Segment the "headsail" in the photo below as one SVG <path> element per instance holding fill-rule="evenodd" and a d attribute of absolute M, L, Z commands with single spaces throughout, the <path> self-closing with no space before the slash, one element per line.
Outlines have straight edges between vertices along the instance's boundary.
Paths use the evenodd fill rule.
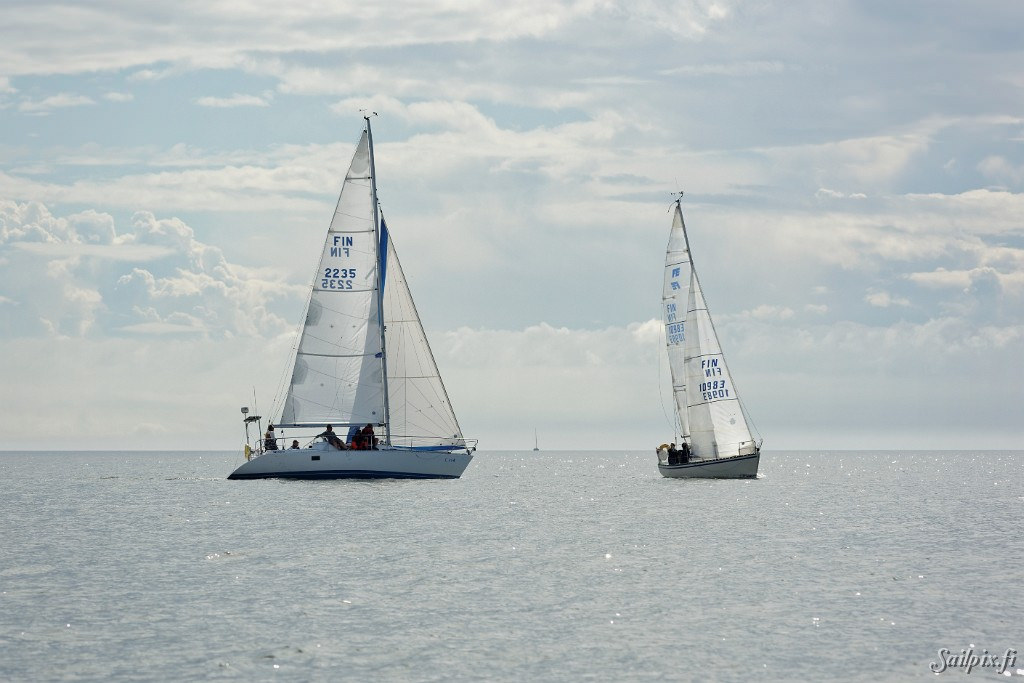
<path fill-rule="evenodd" d="M 454 446 L 465 447 L 465 442 L 435 362 L 393 242 L 382 218 L 381 225 L 381 250 L 387 254 L 385 265 L 386 281 L 383 300 L 387 354 L 388 390 L 391 441 L 392 445 L 409 447 Z"/>
<path fill-rule="evenodd" d="M 757 448 L 742 410 L 737 392 L 726 364 L 693 262 L 688 258 L 689 271 L 686 297 L 687 301 L 682 344 L 683 367 L 682 377 L 685 408 L 680 410 L 681 419 L 686 427 L 683 439 L 689 444 L 691 457 L 698 460 L 721 458 L 755 453 Z M 678 222 L 689 258 L 688 241 L 682 219 L 681 209 L 677 203 L 676 221 L 673 225 L 673 236 Z M 673 365 L 674 386 L 678 381 L 677 366 Z M 670 343 L 670 359 L 672 354 L 672 347 Z"/>
<path fill-rule="evenodd" d="M 348 424 L 382 424 L 384 420 L 384 397 L 381 342 L 377 295 L 378 243 L 376 237 L 368 131 L 363 131 L 344 181 L 313 283 L 311 295 L 280 422 L 299 425 Z"/>

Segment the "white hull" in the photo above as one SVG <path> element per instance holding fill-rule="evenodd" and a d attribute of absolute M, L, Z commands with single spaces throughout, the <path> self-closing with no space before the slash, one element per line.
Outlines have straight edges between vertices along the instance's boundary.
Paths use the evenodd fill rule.
<path fill-rule="evenodd" d="M 662 476 L 672 478 L 756 478 L 759 462 L 759 452 L 754 454 L 713 460 L 695 461 L 684 464 L 676 465 L 658 464 L 659 470 Z"/>
<path fill-rule="evenodd" d="M 414 451 L 401 449 L 359 450 L 337 450 L 325 443 L 317 443 L 311 448 L 269 451 L 239 466 L 228 478 L 234 479 L 285 478 L 312 479 L 366 478 L 459 478 L 473 458 L 472 454 L 463 449 L 456 451 Z"/>

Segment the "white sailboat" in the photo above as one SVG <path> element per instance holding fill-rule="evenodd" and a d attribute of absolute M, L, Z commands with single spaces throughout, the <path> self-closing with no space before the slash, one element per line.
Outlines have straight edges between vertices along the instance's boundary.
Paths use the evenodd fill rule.
<path fill-rule="evenodd" d="M 757 476 L 761 442 L 755 440 L 724 357 L 693 263 L 679 198 L 676 203 L 666 254 L 663 299 L 667 351 L 672 380 L 673 395 L 681 441 L 678 449 L 663 445 L 657 449 L 659 472 L 667 478 L 753 478 Z"/>
<path fill-rule="evenodd" d="M 533 449 L 535 452 L 540 450 L 539 447 L 539 442 L 538 438 L 537 431 L 535 428 L 535 445 Z"/>
<path fill-rule="evenodd" d="M 365 117 L 366 124 L 345 177 L 335 211 L 319 259 L 289 382 L 284 392 L 273 438 L 249 442 L 249 427 L 254 423 L 262 435 L 261 418 L 242 409 L 246 430 L 245 462 L 229 475 L 230 480 L 277 477 L 315 479 L 354 478 L 459 478 L 472 459 L 477 442 L 464 438 L 440 376 L 394 246 L 378 206 L 372 135 L 369 117 Z M 345 448 L 333 446 L 324 433 L 330 424 Z M 364 440 L 357 434 L 369 426 L 375 436 Z"/>

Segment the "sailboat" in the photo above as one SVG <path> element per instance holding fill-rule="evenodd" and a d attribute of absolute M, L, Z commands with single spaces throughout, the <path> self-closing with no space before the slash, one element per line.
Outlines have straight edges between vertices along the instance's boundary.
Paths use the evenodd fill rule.
<path fill-rule="evenodd" d="M 535 445 L 533 449 L 535 452 L 540 450 L 539 447 L 539 443 L 538 438 L 537 431 L 535 428 Z"/>
<path fill-rule="evenodd" d="M 672 381 L 672 390 L 681 440 L 679 449 L 664 444 L 657 449 L 659 472 L 667 478 L 753 478 L 757 476 L 761 442 L 755 440 L 724 357 L 692 259 L 681 207 L 681 192 L 675 203 L 674 215 L 667 248 L 662 299 L 668 357 Z"/>
<path fill-rule="evenodd" d="M 348 169 L 318 262 L 280 413 L 264 438 L 250 443 L 250 425 L 262 434 L 261 417 L 242 409 L 246 429 L 245 462 L 231 473 L 228 479 L 281 478 L 322 479 L 351 478 L 459 478 L 472 460 L 477 441 L 465 439 L 443 384 L 388 229 L 379 209 L 370 116 L 364 116 L 365 126 Z"/>

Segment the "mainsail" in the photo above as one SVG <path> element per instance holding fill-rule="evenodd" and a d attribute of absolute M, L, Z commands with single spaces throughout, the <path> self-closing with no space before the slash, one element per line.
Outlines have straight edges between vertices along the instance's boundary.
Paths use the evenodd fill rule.
<path fill-rule="evenodd" d="M 392 240 L 382 218 L 378 230 L 372 142 L 368 127 L 361 137 L 348 170 L 322 252 L 296 354 L 290 383 L 286 391 L 280 423 L 287 426 L 362 426 L 369 423 L 382 428 L 387 444 L 401 447 L 428 448 L 466 445 L 435 363 Z M 379 321 L 383 315 L 384 335 Z"/>
<path fill-rule="evenodd" d="M 697 460 L 722 458 L 755 453 L 757 448 L 744 415 L 715 330 L 691 257 L 680 205 L 678 201 L 668 247 L 664 295 L 667 345 L 675 399 L 684 441 L 689 445 L 691 458 Z M 681 309 L 686 312 L 680 321 Z M 679 305 L 685 300 L 685 308 Z"/>
<path fill-rule="evenodd" d="M 346 175 L 313 282 L 311 295 L 280 423 L 299 425 L 320 425 L 331 423 L 346 425 L 384 424 L 384 392 L 377 296 L 378 241 L 374 223 L 374 206 L 368 133 L 364 130 Z"/>
<path fill-rule="evenodd" d="M 672 391 L 680 433 L 685 437 L 689 433 L 687 415 L 686 384 L 684 348 L 686 328 L 685 324 L 690 278 L 692 268 L 681 210 L 677 203 L 675 211 L 666 254 L 663 295 L 663 310 L 668 357 L 672 381 Z"/>

